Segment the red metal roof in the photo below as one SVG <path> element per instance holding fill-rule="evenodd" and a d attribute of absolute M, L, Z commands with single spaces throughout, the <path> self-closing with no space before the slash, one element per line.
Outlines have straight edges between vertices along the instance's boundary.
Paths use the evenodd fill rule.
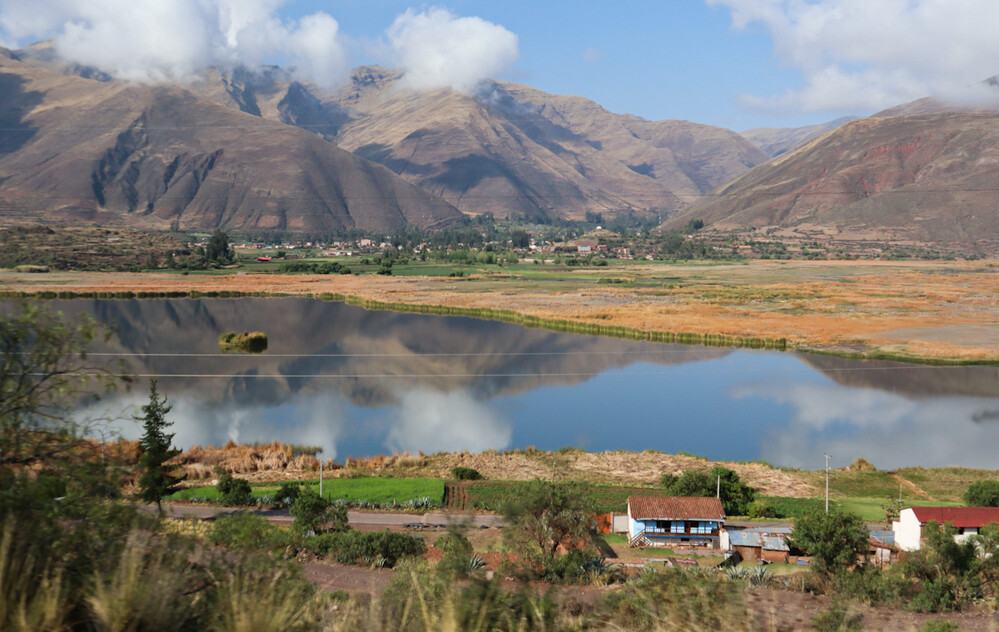
<path fill-rule="evenodd" d="M 919 523 L 924 524 L 930 521 L 935 521 L 939 523 L 952 523 L 955 528 L 964 528 L 981 527 L 993 522 L 999 522 L 999 508 L 985 507 L 911 507 Z"/>
<path fill-rule="evenodd" d="M 714 497 L 667 497 L 645 496 L 629 496 L 628 501 L 631 518 L 636 519 L 669 519 L 688 520 L 692 519 L 707 520 L 724 520 L 725 516 L 721 501 Z"/>

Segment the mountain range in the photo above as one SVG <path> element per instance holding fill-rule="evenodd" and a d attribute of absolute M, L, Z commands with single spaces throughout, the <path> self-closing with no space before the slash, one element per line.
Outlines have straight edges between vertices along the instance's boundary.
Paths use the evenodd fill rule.
<path fill-rule="evenodd" d="M 999 175 L 999 112 L 955 109 L 918 102 L 863 119 L 854 120 L 735 179 L 666 223 L 667 228 L 678 227 L 695 216 L 718 230 L 751 230 L 778 238 L 834 239 L 840 241 L 886 241 L 915 244 L 959 244 L 992 249 L 999 240 L 999 190 L 995 184 Z"/>
<path fill-rule="evenodd" d="M 999 112 L 949 107 L 927 98 L 866 118 L 791 129 L 754 129 L 742 133 L 680 120 L 652 121 L 611 112 L 582 97 L 551 95 L 521 84 L 485 81 L 471 95 L 448 89 L 406 90 L 399 70 L 373 66 L 355 68 L 346 86 L 330 92 L 296 81 L 283 69 L 208 71 L 185 85 L 142 85 L 117 81 L 92 69 L 58 61 L 47 43 L 20 50 L 0 52 L 0 222 L 81 222 L 142 228 L 322 231 L 349 229 L 388 231 L 407 226 L 444 227 L 467 215 L 485 214 L 544 222 L 629 211 L 661 218 L 667 231 L 699 218 L 716 230 L 748 231 L 775 237 L 977 245 L 999 242 L 996 177 L 999 166 Z"/>

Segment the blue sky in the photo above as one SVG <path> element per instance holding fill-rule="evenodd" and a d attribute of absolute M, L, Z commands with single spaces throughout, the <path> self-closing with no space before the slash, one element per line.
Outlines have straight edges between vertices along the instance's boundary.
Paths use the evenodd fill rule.
<path fill-rule="evenodd" d="M 629 0 L 614 3 L 601 0 L 490 0 L 447 0 L 426 5 L 403 0 L 0 0 L 0 45 L 13 48 L 49 38 L 63 59 L 98 68 L 120 79 L 148 83 L 189 81 L 207 67 L 280 63 L 321 88 L 334 89 L 347 80 L 351 66 L 375 62 L 403 69 L 405 88 L 420 89 L 450 88 L 471 93 L 483 78 L 509 79 L 552 93 L 584 95 L 612 111 L 656 119 L 679 118 L 741 130 L 761 126 L 789 127 L 830 120 L 846 114 L 863 115 L 926 96 L 979 105 L 996 103 L 997 90 L 984 87 L 982 81 L 999 73 L 999 41 L 993 26 L 999 23 L 999 2 L 992 0 Z"/>
<path fill-rule="evenodd" d="M 711 6 L 698 0 L 628 0 L 624 2 L 548 0 L 542 2 L 463 0 L 433 4 L 460 16 L 477 16 L 506 28 L 518 36 L 521 57 L 503 77 L 550 93 L 582 95 L 615 112 L 635 114 L 650 119 L 678 118 L 736 129 L 764 126 L 791 126 L 825 121 L 853 111 L 833 110 L 817 113 L 767 112 L 744 108 L 739 101 L 742 94 L 778 94 L 801 83 L 800 73 L 775 60 L 771 38 L 764 28 L 756 26 L 735 32 L 730 11 L 723 6 Z M 397 16 L 415 4 L 402 0 L 343 0 L 339 1 L 299 0 L 284 6 L 283 14 L 296 18 L 319 10 L 335 16 L 343 32 L 359 40 L 376 41 Z M 363 41 L 354 46 L 359 61 L 378 62 L 377 55 L 365 54 Z"/>

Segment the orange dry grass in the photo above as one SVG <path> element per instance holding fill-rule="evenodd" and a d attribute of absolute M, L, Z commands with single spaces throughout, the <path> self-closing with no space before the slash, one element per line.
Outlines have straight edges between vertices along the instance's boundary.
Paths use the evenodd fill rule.
<path fill-rule="evenodd" d="M 51 273 L 43 277 L 0 272 L 0 289 L 27 292 L 69 290 L 78 292 L 239 291 L 315 296 L 324 293 L 342 294 L 378 302 L 508 310 L 541 318 L 626 327 L 644 331 L 665 331 L 784 338 L 798 345 L 836 349 L 876 349 L 938 357 L 983 358 L 999 356 L 999 264 L 976 262 L 755 262 L 724 265 L 680 265 L 647 264 L 566 272 L 566 281 L 540 288 L 515 274 L 481 275 L 459 281 L 442 277 L 412 277 L 276 275 L 184 276 L 165 274 L 93 273 Z M 641 280 L 647 287 L 594 286 L 593 281 L 604 276 Z"/>
<path fill-rule="evenodd" d="M 292 479 L 312 476 L 319 467 L 319 462 L 315 457 L 308 455 L 294 455 L 292 446 L 275 441 L 270 444 L 259 446 L 238 445 L 231 441 L 221 447 L 203 446 L 194 446 L 177 457 L 174 461 L 182 466 L 187 480 L 194 482 L 214 478 L 216 468 L 220 467 L 232 473 L 248 477 L 255 481 Z"/>

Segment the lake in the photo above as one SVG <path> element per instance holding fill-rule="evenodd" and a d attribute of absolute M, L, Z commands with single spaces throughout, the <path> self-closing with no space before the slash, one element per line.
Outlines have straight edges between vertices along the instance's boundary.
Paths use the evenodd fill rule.
<path fill-rule="evenodd" d="M 547 451 L 570 445 L 590 451 L 615 450 L 685 452 L 719 460 L 765 460 L 775 465 L 820 469 L 829 453 L 832 467 L 843 467 L 861 456 L 881 468 L 958 465 L 999 470 L 999 367 L 931 367 L 847 360 L 817 355 L 661 344 L 558 333 L 484 320 L 375 311 L 308 298 L 230 299 L 59 300 L 47 304 L 68 314 L 89 314 L 118 333 L 109 343 L 94 348 L 98 359 L 122 361 L 138 379 L 130 391 L 118 391 L 82 406 L 80 414 L 115 417 L 122 436 L 137 438 L 140 424 L 126 420 L 148 399 L 148 377 L 158 376 L 160 390 L 174 407 L 169 416 L 178 446 L 279 441 L 322 446 L 327 457 L 337 459 L 391 452 L 479 451 L 533 446 Z M 267 332 L 270 347 L 261 355 L 218 352 L 220 333 L 246 330 Z"/>

